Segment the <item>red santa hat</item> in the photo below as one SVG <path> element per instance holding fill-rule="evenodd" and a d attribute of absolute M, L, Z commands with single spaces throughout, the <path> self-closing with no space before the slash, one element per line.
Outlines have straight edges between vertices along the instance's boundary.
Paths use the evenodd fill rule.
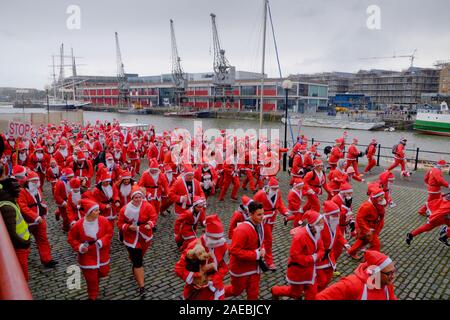
<path fill-rule="evenodd" d="M 50 164 L 53 163 L 57 163 L 56 159 L 52 157 L 50 160 Z"/>
<path fill-rule="evenodd" d="M 368 266 L 375 266 L 375 268 L 373 269 L 368 270 L 369 273 L 373 274 L 378 272 L 382 270 L 392 263 L 392 261 L 389 257 L 382 253 L 374 250 L 366 250 L 365 255 L 364 253 L 365 262 L 366 262 Z"/>
<path fill-rule="evenodd" d="M 164 165 L 164 171 L 167 172 L 173 172 L 173 170 L 171 166 L 169 166 L 171 165 L 167 163 L 165 164 Z"/>
<path fill-rule="evenodd" d="M 189 164 L 184 164 L 182 170 L 184 175 L 190 174 L 194 174 L 194 171 L 191 165 Z"/>
<path fill-rule="evenodd" d="M 105 158 L 105 160 L 114 160 L 114 158 L 112 154 L 110 153 L 106 153 Z"/>
<path fill-rule="evenodd" d="M 104 170 L 103 170 L 100 176 L 100 177 L 99 183 L 106 182 L 110 182 L 111 180 L 111 175 L 108 171 Z"/>
<path fill-rule="evenodd" d="M 64 168 L 62 171 L 62 175 L 66 177 L 66 178 L 71 177 L 75 176 L 74 175 L 74 173 L 72 169 L 70 168 Z"/>
<path fill-rule="evenodd" d="M 22 150 L 26 150 L 27 148 L 23 142 L 20 142 L 18 145 L 18 149 L 19 151 Z"/>
<path fill-rule="evenodd" d="M 71 189 L 76 189 L 80 188 L 81 184 L 81 182 L 79 178 L 75 178 L 71 180 L 70 180 L 69 184 Z"/>
<path fill-rule="evenodd" d="M 127 179 L 131 179 L 132 177 L 132 175 L 130 171 L 128 170 L 123 170 L 121 173 L 121 180 Z"/>
<path fill-rule="evenodd" d="M 135 195 L 139 194 L 143 197 L 145 197 L 144 191 L 142 189 L 138 184 L 134 184 L 136 185 L 133 185 L 131 193 L 131 197 L 132 199 Z"/>
<path fill-rule="evenodd" d="M 379 187 L 380 186 L 376 184 L 372 184 L 368 186 L 369 191 L 368 191 L 371 198 L 374 199 L 385 195 L 385 192 Z"/>
<path fill-rule="evenodd" d="M 330 200 L 328 200 L 324 202 L 323 209 L 323 214 L 326 216 L 335 214 L 340 212 L 340 209 L 338 205 L 334 202 Z"/>
<path fill-rule="evenodd" d="M 29 171 L 26 178 L 26 181 L 38 180 L 40 179 L 37 173 L 33 171 Z"/>
<path fill-rule="evenodd" d="M 310 225 L 314 225 L 320 221 L 323 217 L 320 213 L 314 210 L 309 210 L 304 214 L 303 219 L 303 220 L 307 220 L 308 224 Z"/>
<path fill-rule="evenodd" d="M 268 184 L 268 187 L 271 188 L 278 188 L 279 186 L 279 184 L 276 178 L 274 177 L 270 177 Z"/>
<path fill-rule="evenodd" d="M 41 151 L 43 151 L 43 147 L 39 144 L 37 144 L 35 149 L 34 152 Z"/>
<path fill-rule="evenodd" d="M 304 184 L 304 182 L 302 178 L 298 177 L 294 179 L 293 183 L 293 187 L 297 187 L 305 185 Z"/>
<path fill-rule="evenodd" d="M 17 178 L 21 178 L 21 179 L 25 178 L 27 171 L 25 167 L 20 165 L 16 165 L 13 167 L 12 174 L 13 176 Z"/>
<path fill-rule="evenodd" d="M 152 170 L 152 169 L 155 170 L 159 170 L 159 165 L 157 161 L 155 160 L 157 159 L 151 159 L 149 166 L 149 169 Z"/>
<path fill-rule="evenodd" d="M 318 159 L 314 160 L 313 163 L 314 167 L 321 166 L 323 166 L 323 164 L 322 160 Z"/>
<path fill-rule="evenodd" d="M 99 205 L 95 202 L 91 200 L 86 198 L 81 198 L 78 203 L 80 205 L 80 209 L 83 213 L 84 211 L 85 216 L 87 216 L 93 212 L 94 210 L 99 209 Z"/>
<path fill-rule="evenodd" d="M 443 167 L 447 165 L 447 162 L 443 159 L 439 160 L 436 164 L 436 166 L 441 167 Z"/>
<path fill-rule="evenodd" d="M 209 237 L 220 238 L 224 236 L 224 230 L 223 225 L 218 215 L 214 214 L 215 215 L 208 215 L 205 220 L 205 235 Z"/>
<path fill-rule="evenodd" d="M 353 192 L 353 189 L 349 182 L 345 182 L 341 184 L 340 189 L 340 193 L 348 193 Z"/>
<path fill-rule="evenodd" d="M 351 166 L 349 166 L 346 171 L 347 174 L 354 174 L 355 172 L 354 168 Z"/>
<path fill-rule="evenodd" d="M 205 198 L 198 196 L 194 196 L 193 201 L 192 207 L 193 205 L 193 207 L 198 205 L 200 204 L 204 205 L 206 202 Z"/>
<path fill-rule="evenodd" d="M 122 151 L 122 146 L 118 143 L 117 142 L 114 146 L 114 149 L 117 150 Z"/>
<path fill-rule="evenodd" d="M 248 208 L 248 206 L 251 202 L 255 201 L 249 197 L 245 195 L 244 194 L 241 198 L 241 202 L 244 207 Z"/>
<path fill-rule="evenodd" d="M 85 161 L 86 159 L 85 155 L 82 151 L 78 151 L 77 156 L 77 160 L 80 161 Z"/>

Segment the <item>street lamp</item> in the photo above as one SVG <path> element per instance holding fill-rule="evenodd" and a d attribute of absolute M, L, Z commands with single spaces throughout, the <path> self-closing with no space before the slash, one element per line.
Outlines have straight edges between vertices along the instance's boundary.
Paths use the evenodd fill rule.
<path fill-rule="evenodd" d="M 283 81 L 282 86 L 285 91 L 285 122 L 284 143 L 284 147 L 286 150 L 287 146 L 287 133 L 288 113 L 288 98 L 289 90 L 291 90 L 293 86 L 293 84 L 291 80 L 287 79 Z M 283 171 L 287 171 L 287 154 L 285 151 L 283 154 Z"/>

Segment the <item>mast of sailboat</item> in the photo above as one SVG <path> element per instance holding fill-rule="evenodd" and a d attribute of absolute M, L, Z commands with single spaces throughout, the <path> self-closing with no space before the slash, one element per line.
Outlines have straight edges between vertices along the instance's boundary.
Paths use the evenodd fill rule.
<path fill-rule="evenodd" d="M 75 78 L 77 75 L 75 59 L 73 52 L 73 48 L 71 48 L 71 52 L 72 68 L 72 82 L 73 98 L 74 102 L 76 99 L 75 82 Z"/>
<path fill-rule="evenodd" d="M 55 55 L 52 55 L 52 60 L 53 76 L 53 89 L 54 99 L 56 99 L 56 79 L 55 62 Z"/>
<path fill-rule="evenodd" d="M 61 90 L 61 99 L 64 100 L 64 77 L 65 79 L 64 66 L 65 61 L 64 58 L 64 45 L 62 42 L 60 49 L 60 65 L 59 82 L 58 80 Z"/>
<path fill-rule="evenodd" d="M 263 41 L 262 60 L 261 81 L 260 111 L 260 129 L 262 129 L 263 117 L 263 112 L 264 90 L 264 83 L 265 61 L 265 57 L 266 35 L 267 14 L 267 10 L 268 0 L 263 0 L 264 4 L 263 7 Z"/>

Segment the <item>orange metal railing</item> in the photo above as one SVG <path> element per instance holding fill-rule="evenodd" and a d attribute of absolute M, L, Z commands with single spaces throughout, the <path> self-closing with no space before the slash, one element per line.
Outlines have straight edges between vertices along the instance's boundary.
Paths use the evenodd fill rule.
<path fill-rule="evenodd" d="M 18 260 L 10 239 L 2 217 L 0 214 L 0 300 L 32 300 L 32 296 Z"/>

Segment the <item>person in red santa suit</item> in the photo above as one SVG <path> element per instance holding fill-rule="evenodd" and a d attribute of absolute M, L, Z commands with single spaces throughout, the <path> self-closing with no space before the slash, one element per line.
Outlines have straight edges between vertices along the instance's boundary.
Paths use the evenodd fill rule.
<path fill-rule="evenodd" d="M 263 204 L 253 200 L 248 206 L 249 214 L 249 219 L 239 224 L 234 231 L 231 244 L 229 248 L 230 263 L 229 264 L 229 270 L 232 284 L 225 286 L 225 298 L 234 296 L 235 297 L 241 295 L 245 290 L 247 294 L 247 300 L 257 300 L 259 296 L 260 278 L 260 273 L 262 272 L 261 265 L 267 271 L 267 266 L 264 260 L 265 255 L 264 242 L 264 230 L 262 223 L 264 216 Z"/>
<path fill-rule="evenodd" d="M 204 194 L 199 181 L 194 178 L 194 171 L 191 165 L 187 164 L 183 168 L 183 173 L 179 176 L 170 189 L 169 194 L 169 198 L 172 203 L 174 203 L 174 209 L 176 214 L 179 214 L 185 210 L 191 207 L 194 201 L 192 197 L 197 196 L 202 198 L 206 198 Z"/>
<path fill-rule="evenodd" d="M 394 174 L 390 171 L 387 170 L 385 171 L 379 175 L 378 182 L 380 188 L 382 188 L 385 193 L 385 198 L 388 203 L 388 205 L 392 208 L 396 206 L 390 194 L 390 189 L 395 180 L 395 178 Z"/>
<path fill-rule="evenodd" d="M 239 171 L 237 166 L 232 158 L 230 156 L 225 163 L 223 169 L 223 184 L 221 187 L 219 198 L 218 201 L 224 201 L 225 194 L 226 194 L 231 183 L 233 185 L 231 196 L 231 200 L 237 200 L 237 193 L 240 186 Z"/>
<path fill-rule="evenodd" d="M 28 151 L 28 150 L 25 145 L 21 142 L 19 142 L 17 148 L 17 152 L 12 154 L 12 164 L 13 166 L 18 165 L 26 167 L 28 167 L 29 160 Z"/>
<path fill-rule="evenodd" d="M 44 149 L 44 153 L 48 154 L 50 158 L 54 156 L 55 150 L 56 152 L 55 144 L 54 140 L 50 137 L 48 137 L 45 146 L 43 147 Z"/>
<path fill-rule="evenodd" d="M 299 178 L 295 178 L 293 181 L 293 186 L 289 192 L 287 197 L 288 205 L 288 216 L 284 219 L 284 223 L 286 226 L 289 221 L 293 221 L 293 228 L 298 227 L 302 223 L 303 211 L 302 207 L 303 195 L 303 190 L 304 184 L 303 179 Z"/>
<path fill-rule="evenodd" d="M 111 153 L 106 153 L 105 158 L 105 165 L 104 169 L 98 169 L 98 172 L 101 172 L 101 170 L 106 170 L 111 176 L 112 180 L 114 183 L 118 181 L 120 177 L 121 171 L 122 171 L 120 166 L 115 162 L 113 157 Z"/>
<path fill-rule="evenodd" d="M 394 161 L 394 163 L 386 170 L 391 171 L 395 168 L 400 165 L 401 169 L 401 176 L 403 177 L 407 177 L 411 174 L 410 173 L 406 171 L 406 158 L 405 152 L 407 140 L 406 138 L 402 138 L 398 144 L 393 147 Z"/>
<path fill-rule="evenodd" d="M 376 139 L 372 139 L 369 145 L 366 150 L 366 155 L 368 163 L 364 171 L 366 173 L 370 172 L 376 165 L 377 161 L 375 159 L 375 155 L 377 148 L 377 146 L 378 144 Z"/>
<path fill-rule="evenodd" d="M 71 190 L 68 194 L 67 204 L 66 209 L 68 218 L 70 222 L 70 228 L 79 220 L 84 217 L 84 213 L 80 209 L 81 206 L 79 202 L 82 198 L 90 198 L 82 195 L 85 193 L 82 189 L 80 179 L 78 178 L 74 178 L 70 180 L 69 185 Z"/>
<path fill-rule="evenodd" d="M 343 278 L 339 281 L 322 291 L 316 296 L 316 300 L 397 300 L 397 297 L 395 296 L 393 283 L 396 270 L 392 260 L 387 256 L 379 252 L 371 250 L 367 250 L 364 255 L 365 261 L 359 265 L 353 274 Z"/>
<path fill-rule="evenodd" d="M 63 222 L 63 230 L 67 232 L 70 228 L 70 221 L 69 216 L 67 210 L 68 203 L 67 203 L 69 192 L 71 191 L 70 182 L 74 176 L 73 170 L 69 168 L 65 168 L 62 172 L 61 178 L 57 180 L 55 184 L 54 199 L 56 204 L 58 208 L 55 214 L 57 220 L 59 220 L 59 217 L 62 216 Z"/>
<path fill-rule="evenodd" d="M 131 196 L 131 201 L 120 210 L 117 224 L 120 234 L 121 240 L 126 247 L 133 267 L 133 274 L 138 285 L 141 298 L 145 298 L 145 273 L 143 265 L 143 259 L 145 254 L 150 246 L 153 235 L 152 229 L 155 227 L 158 214 L 150 203 L 145 200 L 144 190 L 137 185 L 133 185 Z"/>
<path fill-rule="evenodd" d="M 326 177 L 323 171 L 324 166 L 322 161 L 318 159 L 314 160 L 314 170 L 307 173 L 304 178 L 304 193 L 307 197 L 307 201 L 303 209 L 304 213 L 309 210 L 320 211 L 320 204 L 319 197 L 322 193 L 322 187 L 329 194 L 331 193 L 326 182 Z"/>
<path fill-rule="evenodd" d="M 165 155 L 168 151 L 167 147 L 164 145 L 163 140 L 161 136 L 158 136 L 154 142 L 150 142 L 147 150 L 146 157 L 150 163 L 151 159 L 155 159 L 158 163 L 162 163 L 164 161 Z"/>
<path fill-rule="evenodd" d="M 113 148 L 112 153 L 115 163 L 119 165 L 120 166 L 124 163 L 126 162 L 126 154 L 123 150 L 123 147 L 119 144 L 118 143 L 114 145 L 114 150 Z"/>
<path fill-rule="evenodd" d="M 47 225 L 46 220 L 47 210 L 47 206 L 44 201 L 42 193 L 40 190 L 40 180 L 38 175 L 31 170 L 27 175 L 26 181 L 22 190 L 21 191 L 17 200 L 21 212 L 25 220 L 28 224 L 29 230 L 34 236 L 39 253 L 41 262 L 45 268 L 53 268 L 59 263 L 52 259 L 51 248 L 47 236 Z"/>
<path fill-rule="evenodd" d="M 57 164 L 56 160 L 53 158 L 51 158 L 49 167 L 47 169 L 46 173 L 46 177 L 47 181 L 51 183 L 51 188 L 53 196 L 54 194 L 54 188 L 62 173 L 61 171 L 62 169 Z"/>
<path fill-rule="evenodd" d="M 335 140 L 335 144 L 332 149 L 329 155 L 328 156 L 328 165 L 329 165 L 331 169 L 335 169 L 338 163 L 339 159 L 345 158 L 344 157 L 342 147 L 344 143 L 343 139 L 340 138 Z"/>
<path fill-rule="evenodd" d="M 155 159 L 151 159 L 148 170 L 144 171 L 138 184 L 146 190 L 146 197 L 148 201 L 152 204 L 158 214 L 159 214 L 161 210 L 161 206 L 162 194 L 169 194 L 169 186 L 164 174 L 161 171 L 158 164 Z"/>
<path fill-rule="evenodd" d="M 273 286 L 271 290 L 273 299 L 279 299 L 279 297 L 286 296 L 294 299 L 298 299 L 304 294 L 306 300 L 314 300 L 317 292 L 317 269 L 316 265 L 323 259 L 325 253 L 323 243 L 321 237 L 321 233 L 324 227 L 323 216 L 313 210 L 305 212 L 304 217 L 308 224 L 304 227 L 298 227 L 292 230 L 293 238 L 289 255 L 286 279 L 289 285 L 281 286 Z"/>
<path fill-rule="evenodd" d="M 131 172 L 127 171 L 122 171 L 121 176 L 120 174 L 120 179 L 116 184 L 116 189 L 117 187 L 120 202 L 120 206 L 119 209 L 120 209 L 126 205 L 131 201 L 132 187 L 135 183 L 135 182 L 132 178 Z"/>
<path fill-rule="evenodd" d="M 23 166 L 17 165 L 15 165 L 12 170 L 12 176 L 14 176 L 17 180 L 19 183 L 21 187 L 23 187 L 25 182 L 26 182 L 27 169 L 28 168 Z"/>
<path fill-rule="evenodd" d="M 424 177 L 424 181 L 427 186 L 428 193 L 428 197 L 426 203 L 420 209 L 418 213 L 423 216 L 427 216 L 427 204 L 434 200 L 442 198 L 441 188 L 449 188 L 449 182 L 447 182 L 443 176 L 442 171 L 447 165 L 445 160 L 441 159 L 436 163 L 434 167 L 427 172 Z"/>
<path fill-rule="evenodd" d="M 84 180 L 87 186 L 90 187 L 92 177 L 94 172 L 93 171 L 93 167 L 91 161 L 86 158 L 83 152 L 79 151 L 76 156 L 77 156 L 76 159 L 73 164 L 73 168 L 74 176 L 80 178 L 80 182 Z"/>
<path fill-rule="evenodd" d="M 422 233 L 430 231 L 439 226 L 443 226 L 439 233 L 439 240 L 447 246 L 449 246 L 448 239 L 450 236 L 450 193 L 438 199 L 434 200 L 427 203 L 428 208 L 431 213 L 425 224 L 419 227 L 411 232 L 407 234 L 406 241 L 407 244 L 410 245 L 414 237 Z"/>
<path fill-rule="evenodd" d="M 276 270 L 276 265 L 274 264 L 272 251 L 273 237 L 273 228 L 276 221 L 277 213 L 279 213 L 286 217 L 288 211 L 284 205 L 282 199 L 281 193 L 279 189 L 279 183 L 275 177 L 271 177 L 267 186 L 262 190 L 258 191 L 255 195 L 253 199 L 263 204 L 264 212 L 265 214 L 263 223 L 264 233 L 264 247 L 266 251 L 266 255 L 265 258 L 270 270 Z"/>
<path fill-rule="evenodd" d="M 181 256 L 174 269 L 176 275 L 186 283 L 184 289 L 183 293 L 185 300 L 223 300 L 225 292 L 223 281 L 228 272 L 228 266 L 224 259 L 226 253 L 228 248 L 224 236 L 224 231 L 222 223 L 218 215 L 208 215 L 205 221 L 205 233 L 196 241 L 192 241 Z M 199 244 L 201 244 L 209 256 L 207 261 L 202 265 L 197 268 L 187 257 L 187 253 Z M 204 278 L 204 284 L 201 284 L 196 281 Z"/>
<path fill-rule="evenodd" d="M 184 251 L 191 241 L 195 240 L 197 237 L 197 228 L 199 224 L 204 226 L 204 222 L 206 215 L 205 208 L 206 204 L 206 200 L 202 197 L 194 196 L 194 201 L 192 205 L 189 209 L 185 210 L 178 215 L 174 225 L 174 231 L 175 241 L 180 250 Z"/>
<path fill-rule="evenodd" d="M 136 135 L 132 137 L 132 141 L 128 144 L 127 149 L 127 155 L 129 160 L 130 160 L 136 174 L 140 174 L 140 166 L 141 164 L 139 150 L 140 146 L 139 143 L 139 139 Z"/>
<path fill-rule="evenodd" d="M 345 160 L 343 159 L 339 159 L 336 168 L 332 169 L 329 173 L 327 177 L 328 181 L 328 189 L 330 190 L 331 198 L 339 193 L 341 184 L 342 184 L 348 181 L 348 175 L 346 174 L 346 170 L 344 169 L 345 165 Z"/>
<path fill-rule="evenodd" d="M 238 224 L 248 220 L 249 218 L 248 205 L 254 200 L 245 195 L 244 194 L 241 198 L 241 203 L 238 208 L 233 214 L 230 220 L 228 235 L 228 239 L 231 241 L 233 233 L 236 228 Z"/>
<path fill-rule="evenodd" d="M 170 210 L 169 209 L 173 203 L 172 202 L 169 197 L 168 194 L 162 194 L 161 198 L 161 207 L 160 211 L 161 215 L 170 214 Z M 164 168 L 163 173 L 168 183 L 169 187 L 169 192 L 172 187 L 175 181 L 173 177 L 173 171 L 172 167 L 168 164 L 164 164 Z"/>
<path fill-rule="evenodd" d="M 49 165 L 50 157 L 46 154 L 44 154 L 43 148 L 41 145 L 37 145 L 33 154 L 30 155 L 30 158 L 28 163 L 28 167 L 32 170 L 38 174 L 40 181 L 41 189 L 41 191 L 45 181 L 45 175 L 47 168 Z"/>
<path fill-rule="evenodd" d="M 78 264 L 82 271 L 87 284 L 87 292 L 89 300 L 96 300 L 99 292 L 99 281 L 108 275 L 110 268 L 110 246 L 113 233 L 112 227 L 108 220 L 104 217 L 99 215 L 99 205 L 95 202 L 89 199 L 81 199 L 80 202 L 81 209 L 84 213 L 84 217 L 77 221 L 70 230 L 68 237 L 68 242 L 74 251 L 78 253 Z"/>
<path fill-rule="evenodd" d="M 92 150 L 93 156 L 95 159 L 99 154 L 101 152 L 106 152 L 107 150 L 107 146 L 106 142 L 105 135 L 103 132 L 99 132 L 98 139 L 94 142 Z"/>
<path fill-rule="evenodd" d="M 347 251 L 348 255 L 357 260 L 358 260 L 362 257 L 357 256 L 357 252 L 365 246 L 370 245 L 369 249 L 379 251 L 381 246 L 379 235 L 383 227 L 384 223 L 385 208 L 387 204 L 384 191 L 376 185 L 370 186 L 370 198 L 366 201 L 362 203 L 358 210 L 356 217 L 356 227 L 357 239 L 351 248 Z"/>
<path fill-rule="evenodd" d="M 354 137 L 352 143 L 349 147 L 348 151 L 346 155 L 346 164 L 345 169 L 346 171 L 348 167 L 352 166 L 357 176 L 361 176 L 360 175 L 358 168 L 358 158 L 363 156 L 362 151 L 361 153 L 357 147 L 358 141 L 358 139 Z"/>
<path fill-rule="evenodd" d="M 111 224 L 113 228 L 117 217 L 117 211 L 120 206 L 120 202 L 117 188 L 112 182 L 110 174 L 106 172 L 103 172 L 100 181 L 94 188 L 92 192 L 92 197 L 96 200 L 99 205 L 100 210 L 100 214 L 106 218 Z"/>
<path fill-rule="evenodd" d="M 216 171 L 204 158 L 202 164 L 195 170 L 194 177 L 196 180 L 200 181 L 201 186 L 207 200 L 208 196 L 215 195 L 215 186 L 217 185 L 217 181 L 218 177 Z"/>
<path fill-rule="evenodd" d="M 321 234 L 321 239 L 323 243 L 325 251 L 324 257 L 316 263 L 317 269 L 317 284 L 318 292 L 320 292 L 327 287 L 329 283 L 330 283 L 336 269 L 337 258 L 335 256 L 336 248 L 341 247 L 350 248 L 350 246 L 345 239 L 339 227 L 340 215 L 341 210 L 335 202 L 328 200 L 324 202 L 323 210 L 324 220 L 324 228 Z"/>

